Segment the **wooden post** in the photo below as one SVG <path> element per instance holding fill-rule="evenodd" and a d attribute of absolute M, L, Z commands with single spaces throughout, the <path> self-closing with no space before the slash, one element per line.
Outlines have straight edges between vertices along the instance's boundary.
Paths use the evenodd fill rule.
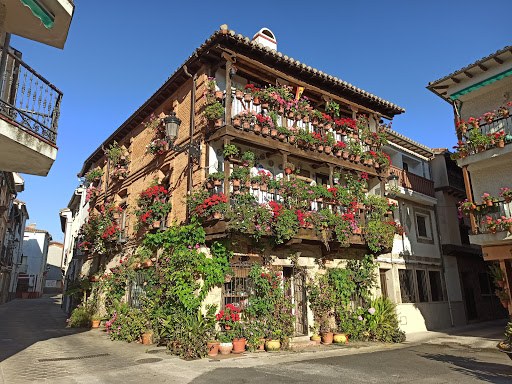
<path fill-rule="evenodd" d="M 471 186 L 467 169 L 467 165 L 462 168 L 464 181 L 466 191 L 466 195 L 468 202 L 474 203 L 474 202 L 471 190 Z M 477 230 L 476 221 L 473 212 L 470 213 L 470 218 L 471 226 L 473 234 L 477 234 Z"/>
<path fill-rule="evenodd" d="M 283 173 L 284 177 L 285 177 L 286 177 L 286 173 L 285 168 L 286 170 L 288 160 L 287 159 L 287 154 L 286 152 L 282 152 L 283 169 Z M 286 179 L 284 180 L 289 180 L 289 177 L 288 179 L 284 178 Z"/>
<path fill-rule="evenodd" d="M 231 81 L 230 72 L 232 67 L 232 63 L 231 60 L 227 60 L 226 63 L 226 85 L 225 108 L 225 125 L 231 125 L 231 118 L 232 98 Z"/>
<path fill-rule="evenodd" d="M 500 261 L 499 259 L 500 265 L 500 267 L 504 274 L 505 280 L 505 288 L 508 290 L 509 294 L 509 301 L 508 299 L 509 304 L 508 307 L 509 317 L 512 317 L 512 302 L 510 294 L 511 290 L 512 276 L 512 271 L 507 260 L 501 259 Z"/>
<path fill-rule="evenodd" d="M 230 193 L 229 177 L 230 175 L 230 163 L 227 158 L 228 157 L 224 156 L 224 167 L 223 165 L 225 177 L 224 180 L 224 194 L 228 199 L 229 201 Z M 225 137 L 224 142 L 224 146 L 230 145 L 230 139 Z"/>
<path fill-rule="evenodd" d="M 334 184 L 333 180 L 334 166 L 333 164 L 329 164 L 329 184 L 330 188 L 333 188 Z"/>

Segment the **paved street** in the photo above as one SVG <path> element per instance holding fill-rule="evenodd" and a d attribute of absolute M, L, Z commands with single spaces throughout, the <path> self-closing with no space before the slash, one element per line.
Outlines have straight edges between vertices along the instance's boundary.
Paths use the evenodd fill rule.
<path fill-rule="evenodd" d="M 32 300 L 17 300 L 0 306 L 0 383 L 163 383 L 280 383 L 482 383 L 512 383 L 512 361 L 491 347 L 495 342 L 484 332 L 481 338 L 471 336 L 482 332 L 477 329 L 465 331 L 456 336 L 441 336 L 401 345 L 387 345 L 370 343 L 352 344 L 347 347 L 318 347 L 304 352 L 259 353 L 221 360 L 206 359 L 188 362 L 166 353 L 164 348 L 147 347 L 139 344 L 108 341 L 103 329 L 65 329 L 65 317 L 61 311 L 59 298 L 46 298 Z"/>

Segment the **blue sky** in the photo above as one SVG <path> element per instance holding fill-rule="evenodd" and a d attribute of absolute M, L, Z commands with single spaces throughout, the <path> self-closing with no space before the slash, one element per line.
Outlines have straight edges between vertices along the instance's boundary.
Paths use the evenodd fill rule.
<path fill-rule="evenodd" d="M 427 84 L 510 44 L 511 24 L 503 17 L 511 8 L 510 1 L 496 1 L 484 3 L 480 1 L 326 1 L 317 3 L 309 1 L 278 1 L 228 2 L 215 3 L 210 1 L 181 2 L 154 0 L 102 1 L 76 1 L 76 8 L 65 49 L 61 50 L 15 36 L 11 40 L 11 45 L 23 53 L 23 60 L 64 92 L 59 126 L 57 159 L 47 178 L 24 175 L 26 190 L 17 197 L 26 202 L 31 221 L 51 233 L 54 240 L 63 241 L 58 210 L 66 207 L 78 182 L 76 175 L 87 157 L 116 129 L 222 24 L 227 24 L 238 33 L 251 37 L 262 27 L 269 27 L 277 37 L 279 51 L 287 55 L 405 108 L 407 112 L 394 118 L 393 129 L 429 147 L 453 147 L 455 139 L 451 106 L 424 88 Z"/>

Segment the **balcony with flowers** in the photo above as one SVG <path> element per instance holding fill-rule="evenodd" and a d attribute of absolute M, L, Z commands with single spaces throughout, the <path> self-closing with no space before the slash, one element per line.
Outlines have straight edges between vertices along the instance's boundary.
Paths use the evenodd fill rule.
<path fill-rule="evenodd" d="M 475 244 L 495 245 L 512 244 L 512 189 L 502 187 L 498 199 L 485 192 L 482 197 L 483 201 L 479 205 L 466 200 L 460 204 L 459 208 L 460 216 L 464 215 L 473 217 L 476 225 L 471 236 L 471 242 Z"/>
<path fill-rule="evenodd" d="M 221 91 L 216 90 L 215 79 L 210 78 L 204 94 L 206 104 L 204 115 L 208 122 L 210 129 L 207 136 L 207 141 L 214 142 L 228 137 L 231 142 L 247 144 L 288 153 L 293 156 L 366 172 L 374 176 L 378 175 L 390 166 L 390 158 L 380 150 L 386 143 L 385 125 L 380 126 L 363 114 L 354 116 L 340 110 L 340 105 L 333 101 L 326 102 L 324 110 L 314 109 L 307 97 L 292 94 L 291 86 L 258 88 L 252 84 L 248 84 L 245 88 L 232 91 L 229 98 Z M 230 111 L 226 114 L 226 106 Z"/>
<path fill-rule="evenodd" d="M 229 144 L 224 147 L 223 156 L 226 165 L 223 171 L 211 172 L 204 184 L 197 187 L 187 200 L 190 214 L 198 218 L 204 225 L 206 234 L 215 238 L 229 235 L 229 233 L 247 235 L 256 242 L 269 241 L 276 246 L 301 243 L 323 244 L 328 251 L 353 245 L 367 246 L 374 252 L 391 247 L 395 234 L 401 233 L 398 224 L 390 220 L 391 213 L 396 207 L 386 199 L 369 193 L 379 186 L 380 180 L 364 172 L 351 171 L 312 162 L 307 163 L 288 157 L 282 167 L 276 167 L 277 158 L 260 150 L 253 153 L 245 148 Z"/>
<path fill-rule="evenodd" d="M 453 147 L 455 152 L 452 156 L 453 159 L 458 161 L 459 166 L 463 166 L 484 160 L 495 159 L 501 161 L 509 161 L 512 157 L 512 146 L 507 145 L 512 142 L 512 120 L 509 109 L 512 104 L 512 101 L 496 110 L 484 114 L 484 116 L 476 118 L 470 117 L 468 121 L 462 120 L 457 123 L 457 131 L 458 141 L 457 145 Z"/>

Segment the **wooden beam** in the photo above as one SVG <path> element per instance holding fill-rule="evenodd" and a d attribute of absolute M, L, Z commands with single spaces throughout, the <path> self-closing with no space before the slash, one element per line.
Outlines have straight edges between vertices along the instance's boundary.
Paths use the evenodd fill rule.
<path fill-rule="evenodd" d="M 432 87 L 434 89 L 446 89 L 450 87 L 450 85 L 440 85 Z"/>
<path fill-rule="evenodd" d="M 457 84 L 460 83 L 460 80 L 454 77 L 451 78 L 451 79 L 453 82 Z"/>
<path fill-rule="evenodd" d="M 231 125 L 232 106 L 232 102 L 231 77 L 230 72 L 232 67 L 232 63 L 229 59 L 226 63 L 226 69 L 225 74 L 226 78 L 226 82 L 225 109 L 225 124 L 227 125 Z"/>
<path fill-rule="evenodd" d="M 466 71 L 462 72 L 469 78 L 473 78 L 473 75 L 470 73 Z"/>
<path fill-rule="evenodd" d="M 504 61 L 497 57 L 492 58 L 499 64 L 503 64 Z"/>
<path fill-rule="evenodd" d="M 483 70 L 483 71 L 487 71 L 488 69 L 488 68 L 481 64 L 478 64 L 479 68 Z"/>

